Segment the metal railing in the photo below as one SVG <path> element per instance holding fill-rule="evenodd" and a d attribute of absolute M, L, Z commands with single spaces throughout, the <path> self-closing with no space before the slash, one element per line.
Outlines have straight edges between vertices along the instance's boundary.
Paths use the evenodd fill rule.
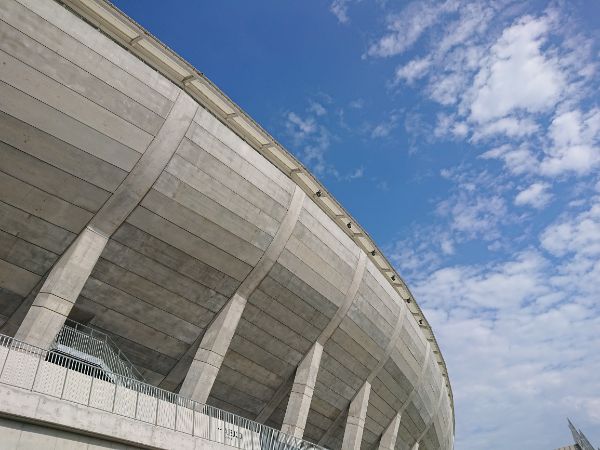
<path fill-rule="evenodd" d="M 60 330 L 52 344 L 51 349 L 64 353 L 78 359 L 82 359 L 103 368 L 107 372 L 109 372 L 140 380 L 146 382 L 145 378 L 112 340 L 109 336 L 95 329 L 67 319 L 64 326 Z"/>
<path fill-rule="evenodd" d="M 325 450 L 319 446 L 283 433 L 277 430 L 217 408 L 203 404 L 123 375 L 107 372 L 102 368 L 54 351 L 42 349 L 0 334 L 0 383 L 6 384 L 37 392 L 140 421 L 246 450 Z"/>

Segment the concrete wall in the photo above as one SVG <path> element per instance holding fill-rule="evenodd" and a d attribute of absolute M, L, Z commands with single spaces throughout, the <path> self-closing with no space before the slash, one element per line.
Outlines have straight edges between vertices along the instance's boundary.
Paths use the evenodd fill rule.
<path fill-rule="evenodd" d="M 174 84 L 58 4 L 48 0 L 4 0 L 0 6 L 0 268 L 0 333 L 14 334 L 48 271 L 124 180 L 156 136 L 181 90 Z M 257 263 L 273 239 L 288 209 L 295 183 L 201 106 L 174 154 L 150 190 L 110 238 L 70 314 L 74 320 L 85 321 L 109 334 L 152 383 L 174 391 L 179 387 L 206 328 Z M 300 361 L 342 306 L 356 270 L 361 249 L 311 200 L 307 199 L 282 254 L 248 301 L 207 403 L 254 419 L 271 404 L 275 403 L 265 423 L 280 428 L 289 396 L 275 397 L 286 386 Z M 362 448 L 371 448 L 400 409 L 404 408 L 396 448 L 408 448 L 425 431 L 421 449 L 451 448 L 452 412 L 447 396 L 435 412 L 442 379 L 437 363 L 422 371 L 428 344 L 409 313 L 395 343 L 390 341 L 404 302 L 369 260 L 355 299 L 325 345 L 304 436 L 317 442 L 328 432 L 330 446 L 339 448 L 343 434 L 343 413 L 377 364 L 384 365 L 372 380 Z"/>
<path fill-rule="evenodd" d="M 55 449 L 85 450 L 98 449 L 132 450 L 140 447 L 130 446 L 72 432 L 50 428 L 43 426 L 2 418 L 0 418 L 0 436 L 2 436 L 2 448 L 6 450 L 36 450 L 43 448 L 48 450 Z"/>

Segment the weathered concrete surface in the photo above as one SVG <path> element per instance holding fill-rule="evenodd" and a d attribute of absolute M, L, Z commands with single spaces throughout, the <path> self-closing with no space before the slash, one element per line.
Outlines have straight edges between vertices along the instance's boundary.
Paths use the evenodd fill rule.
<path fill-rule="evenodd" d="M 13 335 L 45 277 L 64 266 L 60 259 L 92 223 L 109 238 L 88 278 L 80 266 L 69 274 L 85 280 L 80 295 L 62 293 L 74 306 L 63 314 L 107 332 L 153 384 L 177 391 L 210 327 L 249 280 L 281 228 L 297 185 L 203 107 L 196 108 L 181 138 L 168 149 L 175 151 L 164 164 L 141 164 L 151 151 L 181 95 L 181 88 L 55 2 L 47 0 L 6 0 L 0 4 L 0 58 L 6 70 L 0 71 L 0 328 Z M 452 448 L 452 407 L 446 397 L 429 427 L 443 377 L 434 358 L 426 359 L 428 343 L 401 298 L 364 252 L 308 197 L 282 248 L 243 296 L 244 307 L 235 310 L 233 323 L 219 350 L 220 370 L 213 372 L 207 402 L 252 419 L 260 416 L 269 426 L 282 427 L 296 371 L 317 341 L 324 346 L 304 428 L 304 437 L 317 442 L 329 432 L 328 446 L 341 448 L 346 410 L 366 381 L 371 384 L 361 446 L 375 446 L 398 412 L 402 411 L 396 446 L 405 449 L 427 430 L 420 445 L 427 450 Z M 147 182 L 147 193 L 137 190 L 135 179 Z M 360 260 L 365 260 L 364 273 L 356 281 Z"/>
<path fill-rule="evenodd" d="M 360 450 L 361 446 L 367 408 L 368 406 L 371 387 L 370 383 L 366 382 L 351 403 L 349 409 L 345 427 L 342 448 L 350 450 Z"/>
<path fill-rule="evenodd" d="M 206 331 L 180 390 L 180 394 L 202 403 L 206 402 L 237 327 L 247 302 L 248 298 L 266 276 L 283 250 L 298 219 L 299 214 L 306 196 L 300 188 L 296 187 L 287 212 L 281 223 L 281 225 L 267 249 L 255 266 L 238 288 L 232 298 L 218 314 L 216 318 Z"/>
<path fill-rule="evenodd" d="M 42 427 L 47 427 L 46 436 L 34 435 L 25 436 L 21 433 L 15 433 L 14 429 L 8 430 L 0 425 L 0 435 L 3 449 L 36 449 L 48 447 L 61 442 L 55 429 L 59 428 L 79 433 L 78 440 L 88 440 L 88 444 L 94 444 L 95 439 L 86 437 L 90 435 L 106 440 L 106 448 L 146 448 L 194 450 L 198 449 L 219 450 L 227 450 L 233 447 L 168 429 L 64 400 L 11 386 L 0 384 L 0 415 L 18 421 L 34 422 Z M 112 447 L 108 442 L 126 444 Z M 62 442 L 72 445 L 67 436 Z"/>
<path fill-rule="evenodd" d="M 396 442 L 401 419 L 401 413 L 397 413 L 392 421 L 385 430 L 381 437 L 378 449 L 381 450 L 394 450 L 396 446 Z"/>

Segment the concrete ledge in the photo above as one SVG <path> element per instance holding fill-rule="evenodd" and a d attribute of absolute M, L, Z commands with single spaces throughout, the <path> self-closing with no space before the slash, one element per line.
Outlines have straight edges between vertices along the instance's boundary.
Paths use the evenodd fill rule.
<path fill-rule="evenodd" d="M 22 421 L 45 425 L 51 428 L 64 429 L 117 442 L 154 449 L 186 449 L 229 450 L 236 447 L 226 445 L 171 430 L 67 401 L 8 385 L 0 384 L 0 415 Z"/>

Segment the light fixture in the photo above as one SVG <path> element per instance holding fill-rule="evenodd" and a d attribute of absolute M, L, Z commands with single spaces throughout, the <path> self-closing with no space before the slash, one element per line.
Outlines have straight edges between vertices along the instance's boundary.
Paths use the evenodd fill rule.
<path fill-rule="evenodd" d="M 321 197 L 322 193 L 319 189 L 317 192 L 316 190 L 316 195 L 317 197 Z"/>
<path fill-rule="evenodd" d="M 396 277 L 395 279 L 395 275 L 392 275 L 391 277 L 392 281 L 395 281 Z"/>
<path fill-rule="evenodd" d="M 347 227 L 350 229 L 352 225 L 350 222 L 348 224 L 347 222 Z"/>

